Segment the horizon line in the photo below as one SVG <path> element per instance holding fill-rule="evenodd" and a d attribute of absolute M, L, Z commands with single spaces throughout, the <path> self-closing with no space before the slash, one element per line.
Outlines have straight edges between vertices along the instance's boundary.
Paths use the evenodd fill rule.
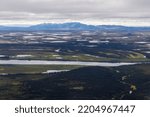
<path fill-rule="evenodd" d="M 34 24 L 25 23 L 21 24 L 22 23 L 7 24 L 0 24 L 0 26 L 11 27 L 29 27 L 43 24 L 59 24 L 74 23 L 78 23 L 86 25 L 99 26 L 116 26 L 131 27 L 150 27 L 150 25 L 136 25 L 138 26 L 134 25 L 130 25 L 116 24 L 93 24 L 95 23 L 91 24 L 93 23 L 88 24 L 90 23 L 85 23 L 77 21 L 71 21 L 69 22 L 48 22 L 34 23 L 36 24 L 32 23 Z"/>

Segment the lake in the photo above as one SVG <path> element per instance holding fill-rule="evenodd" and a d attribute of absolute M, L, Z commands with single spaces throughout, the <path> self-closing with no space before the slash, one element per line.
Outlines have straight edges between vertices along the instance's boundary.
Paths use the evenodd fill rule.
<path fill-rule="evenodd" d="M 74 65 L 89 66 L 106 66 L 110 67 L 108 66 L 113 67 L 118 66 L 131 65 L 140 64 L 138 63 L 121 62 L 119 63 L 104 62 L 89 62 L 73 61 L 54 61 L 38 60 L 0 60 L 0 65 Z"/>

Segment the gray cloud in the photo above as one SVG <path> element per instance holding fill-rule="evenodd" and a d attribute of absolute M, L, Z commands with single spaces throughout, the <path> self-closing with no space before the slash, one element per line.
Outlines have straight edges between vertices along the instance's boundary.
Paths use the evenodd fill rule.
<path fill-rule="evenodd" d="M 53 21 L 51 22 L 59 21 L 57 22 L 66 21 L 92 21 L 104 21 L 107 19 L 109 21 L 115 20 L 113 22 L 124 19 L 127 19 L 131 21 L 135 21 L 135 20 L 143 22 L 146 21 L 144 20 L 149 21 L 150 15 L 150 6 L 149 8 L 150 1 L 148 0 L 0 0 L 0 24 L 1 22 L 10 21 L 19 21 L 29 21 Z"/>

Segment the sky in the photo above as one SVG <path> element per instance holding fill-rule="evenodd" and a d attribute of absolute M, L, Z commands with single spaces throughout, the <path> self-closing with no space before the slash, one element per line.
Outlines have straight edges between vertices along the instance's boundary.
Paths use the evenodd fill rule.
<path fill-rule="evenodd" d="M 24 26 L 37 24 L 44 23 L 55 23 L 74 22 L 79 22 L 88 24 L 99 25 L 117 25 L 138 26 L 150 26 L 150 0 L 0 0 L 0 25 L 20 25 Z"/>

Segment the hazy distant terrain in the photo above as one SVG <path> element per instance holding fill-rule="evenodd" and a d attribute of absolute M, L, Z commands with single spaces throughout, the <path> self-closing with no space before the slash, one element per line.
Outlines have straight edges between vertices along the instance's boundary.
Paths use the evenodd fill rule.
<path fill-rule="evenodd" d="M 0 99 L 150 99 L 150 63 L 150 32 L 149 28 L 141 27 L 106 26 L 98 26 L 86 25 L 78 23 L 67 23 L 62 25 L 54 24 L 43 24 L 24 28 L 20 27 L 6 27 L 0 26 Z"/>
<path fill-rule="evenodd" d="M 67 23 L 47 23 L 35 25 L 23 27 L 7 26 L 0 26 L 0 31 L 43 31 L 58 30 L 56 31 L 61 30 L 61 31 L 68 30 L 77 30 L 88 31 L 86 30 L 92 31 L 93 29 L 93 31 L 97 30 L 102 31 L 150 31 L 150 27 L 136 27 L 138 26 L 134 27 L 127 26 L 115 25 L 90 25 L 84 24 L 77 22 L 69 22 Z"/>

